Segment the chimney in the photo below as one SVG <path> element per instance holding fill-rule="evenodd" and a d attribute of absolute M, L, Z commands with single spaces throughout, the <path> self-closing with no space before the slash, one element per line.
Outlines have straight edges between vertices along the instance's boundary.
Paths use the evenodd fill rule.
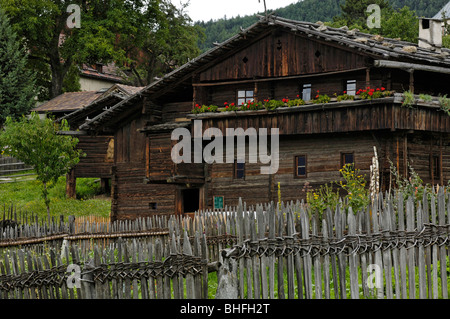
<path fill-rule="evenodd" d="M 419 40 L 418 44 L 420 48 L 430 49 L 436 52 L 441 52 L 442 44 L 442 20 L 438 19 L 434 19 L 420 18 L 419 21 Z"/>

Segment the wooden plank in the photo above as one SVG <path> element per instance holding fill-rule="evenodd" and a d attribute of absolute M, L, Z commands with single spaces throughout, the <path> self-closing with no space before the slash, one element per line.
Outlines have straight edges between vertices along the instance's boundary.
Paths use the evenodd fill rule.
<path fill-rule="evenodd" d="M 346 258 L 344 252 L 340 251 L 337 255 L 338 261 L 339 285 L 340 299 L 347 299 L 346 286 Z M 343 238 L 344 228 L 343 219 L 345 219 L 345 212 L 341 212 L 338 205 L 336 209 L 335 218 L 336 240 L 338 241 Z"/>
<path fill-rule="evenodd" d="M 447 275 L 446 246 L 441 244 L 439 251 L 440 267 L 441 277 L 441 281 L 442 299 L 448 299 L 448 290 Z M 440 227 L 445 225 L 445 200 L 444 187 L 440 187 L 438 193 L 438 218 Z"/>
<path fill-rule="evenodd" d="M 260 256 L 261 289 L 261 294 L 262 292 L 261 299 L 268 299 L 268 292 L 267 269 L 267 257 L 264 253 L 264 255 Z M 257 207 L 256 215 L 258 228 L 258 240 L 262 243 L 265 238 L 266 222 L 264 216 L 262 204 Z M 263 243 L 264 247 L 268 247 L 266 243 Z"/>
<path fill-rule="evenodd" d="M 194 278 L 192 274 L 188 273 L 186 275 L 186 298 L 189 299 L 194 299 L 196 298 L 195 291 Z M 187 231 L 184 231 L 183 246 L 183 254 L 187 256 L 193 256 L 193 253 L 191 244 L 188 236 Z"/>
<path fill-rule="evenodd" d="M 407 250 L 405 246 L 401 244 L 399 251 L 399 255 L 400 277 L 400 289 L 401 295 L 396 297 L 398 298 L 407 299 L 407 274 L 406 270 L 407 256 Z M 398 230 L 402 232 L 405 231 L 404 203 L 403 194 L 399 191 L 397 200 L 398 214 Z"/>
<path fill-rule="evenodd" d="M 392 271 L 392 262 L 391 249 L 387 248 L 383 250 L 382 255 L 383 261 L 385 281 L 386 299 L 393 299 Z M 387 204 L 382 211 L 381 209 L 381 213 L 380 220 L 381 224 L 380 227 L 383 232 L 383 234 L 389 236 L 391 218 L 390 214 L 391 212 Z"/>
<path fill-rule="evenodd" d="M 351 252 L 349 258 L 350 285 L 351 299 L 359 299 L 359 284 L 358 279 L 357 256 L 357 252 Z M 349 207 L 348 212 L 348 236 L 356 236 L 356 219 L 354 215 L 353 211 L 351 207 Z"/>
<path fill-rule="evenodd" d="M 275 246 L 274 247 L 275 239 L 276 219 L 276 215 L 275 206 L 271 205 L 268 212 L 268 222 L 269 230 L 268 237 L 268 251 L 270 252 L 268 258 L 269 279 L 268 283 L 269 293 L 269 299 L 274 299 L 275 285 L 275 280 L 274 276 L 275 270 L 275 257 L 273 253 Z"/>
<path fill-rule="evenodd" d="M 427 288 L 425 268 L 425 250 L 423 245 L 419 245 L 418 248 L 418 254 L 417 258 L 418 262 L 419 284 L 419 298 L 422 299 L 426 299 L 427 297 Z M 419 205 L 417 209 L 417 228 L 420 232 L 422 230 L 424 226 L 422 206 L 420 202 L 419 201 Z"/>
<path fill-rule="evenodd" d="M 303 258 L 304 266 L 304 271 L 305 293 L 305 299 L 312 299 L 313 295 L 312 290 L 312 263 L 310 254 L 306 254 Z M 307 213 L 302 206 L 300 210 L 301 231 L 302 235 L 302 239 L 309 240 L 310 236 L 309 218 Z"/>
<path fill-rule="evenodd" d="M 415 286 L 415 249 L 413 245 L 406 248 L 409 250 L 407 251 L 408 267 L 408 278 L 409 296 L 408 294 L 409 299 L 416 299 Z M 413 232 L 415 227 L 415 219 L 414 198 L 408 197 L 406 204 L 406 228 L 407 232 Z"/>
<path fill-rule="evenodd" d="M 294 257 L 292 253 L 287 256 L 286 260 L 287 264 L 286 265 L 287 277 L 288 299 L 295 299 L 295 290 L 294 267 Z M 293 216 L 292 208 L 287 211 L 286 215 L 287 221 L 287 238 L 293 242 L 294 227 Z M 319 282 L 321 282 L 320 279 L 320 273 L 319 276 Z M 320 284 L 319 289 L 321 290 Z M 320 264 L 319 267 L 320 269 Z M 316 284 L 317 286 L 317 281 Z"/>

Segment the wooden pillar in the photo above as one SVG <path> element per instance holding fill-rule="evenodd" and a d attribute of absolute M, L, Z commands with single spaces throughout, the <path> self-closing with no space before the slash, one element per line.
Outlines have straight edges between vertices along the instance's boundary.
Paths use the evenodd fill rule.
<path fill-rule="evenodd" d="M 254 84 L 254 101 L 255 103 L 258 102 L 258 84 L 256 81 Z"/>
<path fill-rule="evenodd" d="M 66 197 L 69 198 L 76 198 L 76 179 L 73 168 L 70 172 L 66 174 Z"/>
<path fill-rule="evenodd" d="M 403 147 L 403 174 L 406 179 L 408 176 L 408 157 L 407 146 L 408 142 L 407 133 L 404 134 Z"/>
<path fill-rule="evenodd" d="M 409 91 L 412 93 L 414 93 L 414 71 L 415 70 L 411 69 L 408 71 L 410 76 L 409 77 Z"/>
<path fill-rule="evenodd" d="M 440 182 L 441 186 L 444 186 L 443 166 L 443 142 L 442 133 L 439 133 L 439 162 L 440 168 L 439 166 L 440 174 Z"/>
<path fill-rule="evenodd" d="M 366 77 L 365 81 L 366 83 L 366 87 L 369 87 L 370 85 L 370 68 L 367 68 L 366 71 Z"/>

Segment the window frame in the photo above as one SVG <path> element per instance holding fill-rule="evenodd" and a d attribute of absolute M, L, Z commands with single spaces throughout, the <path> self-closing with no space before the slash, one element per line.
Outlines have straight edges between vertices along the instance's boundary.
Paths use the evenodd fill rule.
<path fill-rule="evenodd" d="M 341 162 L 340 169 L 344 167 L 344 165 L 348 164 L 352 164 L 350 163 L 345 163 L 345 156 L 348 155 L 352 155 L 353 159 L 353 165 L 355 168 L 356 164 L 354 152 L 341 152 L 340 155 L 340 160 Z"/>
<path fill-rule="evenodd" d="M 249 102 L 254 101 L 255 97 L 255 93 L 254 89 L 250 88 L 246 89 L 237 89 L 236 92 L 236 106 L 238 107 L 242 105 L 242 101 L 239 100 L 244 100 L 244 103 L 248 103 Z M 244 92 L 244 96 L 242 97 L 238 96 L 240 92 Z M 246 94 L 249 92 L 252 92 L 251 95 L 252 93 L 251 97 Z"/>
<path fill-rule="evenodd" d="M 234 163 L 233 174 L 233 179 L 236 180 L 245 180 L 246 178 L 246 167 L 245 162 L 241 163 L 238 163 L 236 159 Z M 242 177 L 238 177 L 237 172 L 239 171 L 237 170 L 242 170 L 243 175 Z M 242 169 L 238 169 L 238 164 L 242 164 L 243 166 L 243 168 Z"/>
<path fill-rule="evenodd" d="M 294 178 L 307 178 L 308 173 L 307 168 L 307 155 L 305 154 L 301 154 L 297 155 L 294 155 Z M 299 175 L 298 172 L 299 165 L 298 164 L 298 158 L 301 158 L 299 157 L 304 157 L 305 161 L 305 165 L 300 167 L 304 167 L 305 171 L 305 174 L 303 175 Z"/>
<path fill-rule="evenodd" d="M 313 100 L 312 99 L 312 84 L 310 83 L 306 83 L 302 84 L 302 91 L 300 92 L 302 100 L 307 101 Z M 305 89 L 309 89 L 309 100 L 305 99 Z"/>
<path fill-rule="evenodd" d="M 356 96 L 356 95 L 357 89 L 356 91 L 357 84 L 357 80 L 355 79 L 356 80 L 351 79 L 353 80 L 346 80 L 345 85 L 345 90 L 347 95 Z M 354 90 L 352 89 L 353 94 L 349 94 L 350 90 L 349 89 L 349 84 L 354 84 Z"/>

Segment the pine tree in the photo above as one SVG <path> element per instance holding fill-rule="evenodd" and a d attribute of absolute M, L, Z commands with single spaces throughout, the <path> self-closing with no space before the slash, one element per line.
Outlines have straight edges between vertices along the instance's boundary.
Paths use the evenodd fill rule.
<path fill-rule="evenodd" d="M 0 7 L 0 127 L 4 123 L 7 117 L 18 118 L 22 115 L 28 113 L 34 105 L 35 93 L 35 81 L 34 74 L 26 68 L 27 60 L 27 55 L 23 47 L 18 40 L 16 33 L 14 32 L 4 11 Z"/>
<path fill-rule="evenodd" d="M 341 4 L 342 14 L 342 18 L 346 21 L 347 25 L 358 24 L 365 24 L 368 14 L 366 13 L 367 7 L 371 4 L 375 4 L 379 5 L 381 10 L 385 9 L 389 9 L 390 7 L 389 3 L 385 0 L 346 0 L 342 6 Z"/>

